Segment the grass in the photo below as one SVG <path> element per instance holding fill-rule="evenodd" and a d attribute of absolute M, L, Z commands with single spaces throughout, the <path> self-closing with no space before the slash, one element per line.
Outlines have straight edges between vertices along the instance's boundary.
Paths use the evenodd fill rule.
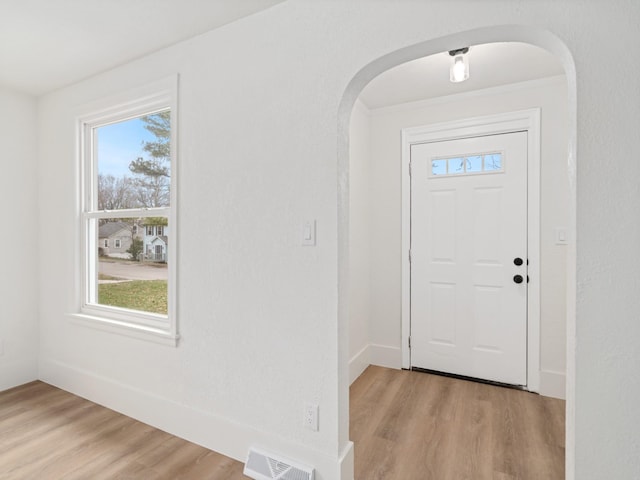
<path fill-rule="evenodd" d="M 166 315 L 168 311 L 167 304 L 167 280 L 138 280 L 134 281 L 110 284 L 100 284 L 98 287 L 98 304 L 112 306 L 147 312 L 162 314 Z"/>

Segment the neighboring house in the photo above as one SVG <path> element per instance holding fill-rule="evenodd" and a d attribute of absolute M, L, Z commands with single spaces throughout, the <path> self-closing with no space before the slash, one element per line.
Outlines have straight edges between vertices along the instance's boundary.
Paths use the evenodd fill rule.
<path fill-rule="evenodd" d="M 144 234 L 143 238 L 144 246 L 144 255 L 143 260 L 157 262 L 167 262 L 168 240 L 168 225 L 143 224 L 141 228 Z"/>
<path fill-rule="evenodd" d="M 123 258 L 129 258 L 130 256 L 127 250 L 130 249 L 132 241 L 132 232 L 131 225 L 121 221 L 116 222 L 107 222 L 99 227 L 98 244 L 99 256 L 109 256 Z"/>

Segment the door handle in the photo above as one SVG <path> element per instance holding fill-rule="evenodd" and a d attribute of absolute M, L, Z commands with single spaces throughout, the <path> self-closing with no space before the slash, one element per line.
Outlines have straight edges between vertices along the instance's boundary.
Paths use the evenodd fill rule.
<path fill-rule="evenodd" d="M 513 263 L 517 266 L 521 266 L 523 263 L 523 259 L 519 257 L 516 257 L 513 261 Z"/>
<path fill-rule="evenodd" d="M 523 278 L 521 275 L 516 275 L 513 277 L 513 281 L 517 284 L 518 284 L 522 283 L 524 279 Z"/>

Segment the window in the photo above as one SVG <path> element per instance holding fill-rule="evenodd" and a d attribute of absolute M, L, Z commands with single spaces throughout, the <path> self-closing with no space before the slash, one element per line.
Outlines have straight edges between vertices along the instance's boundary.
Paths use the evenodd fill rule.
<path fill-rule="evenodd" d="M 142 95 L 143 100 L 132 102 L 80 119 L 82 143 L 81 156 L 82 177 L 81 181 L 82 201 L 81 229 L 82 235 L 82 279 L 83 289 L 78 316 L 111 330 L 175 345 L 177 337 L 175 313 L 175 227 L 176 180 L 175 175 L 175 83 L 170 89 L 151 95 Z M 100 251 L 98 239 L 103 236 L 117 235 L 113 245 L 118 252 Z M 161 240 L 154 235 L 157 229 L 163 232 Z M 147 236 L 137 234 L 140 225 Z M 108 247 L 108 238 L 102 244 Z"/>
<path fill-rule="evenodd" d="M 109 247 L 109 243 L 108 239 L 105 239 L 103 245 L 106 249 L 107 248 Z"/>
<path fill-rule="evenodd" d="M 446 158 L 436 158 L 432 159 L 431 176 L 445 176 L 486 173 L 499 173 L 504 171 L 503 164 L 503 154 L 498 152 L 461 156 Z"/>
<path fill-rule="evenodd" d="M 502 171 L 502 156 L 499 152 L 494 154 L 489 154 L 484 156 L 484 171 Z"/>

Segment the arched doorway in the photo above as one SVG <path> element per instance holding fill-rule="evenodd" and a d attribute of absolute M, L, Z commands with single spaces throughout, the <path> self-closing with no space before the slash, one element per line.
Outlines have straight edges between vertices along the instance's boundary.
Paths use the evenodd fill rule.
<path fill-rule="evenodd" d="M 347 358 L 346 374 L 350 382 L 366 364 L 371 363 L 399 368 L 400 364 L 401 349 L 399 344 L 402 340 L 400 333 L 399 311 L 400 300 L 395 304 L 391 303 L 392 314 L 384 309 L 384 292 L 390 288 L 401 268 L 401 260 L 399 252 L 395 252 L 388 245 L 395 245 L 399 251 L 399 216 L 401 211 L 399 197 L 400 172 L 389 170 L 379 169 L 370 175 L 378 176 L 378 182 L 369 183 L 369 188 L 373 188 L 379 201 L 372 206 L 360 201 L 351 205 L 351 214 L 348 223 L 344 219 L 349 216 L 344 214 L 344 205 L 348 205 L 344 189 L 340 205 L 343 206 L 340 217 L 343 222 L 341 246 L 341 255 L 349 259 L 351 274 L 357 269 L 361 268 L 373 258 L 380 258 L 380 243 L 388 242 L 386 252 L 391 254 L 382 256 L 389 261 L 381 267 L 377 278 L 372 278 L 373 286 L 368 298 L 375 298 L 379 303 L 369 307 L 378 317 L 387 319 L 386 324 L 378 321 L 368 325 L 368 345 L 359 349 L 358 342 L 354 342 L 354 324 L 353 319 L 354 303 L 366 301 L 366 295 L 354 288 L 354 282 L 350 283 L 349 303 L 352 314 L 351 321 L 345 321 L 351 330 L 351 335 Z M 513 42 L 525 41 L 529 44 L 543 46 L 558 58 L 567 76 L 560 81 L 566 93 L 565 104 L 567 113 L 566 134 L 565 139 L 561 141 L 562 159 L 566 159 L 566 145 L 569 144 L 569 162 L 560 162 L 564 166 L 569 165 L 564 171 L 566 182 L 566 214 L 565 223 L 558 225 L 558 235 L 562 234 L 569 238 L 575 229 L 575 191 L 571 189 L 575 182 L 574 154 L 575 146 L 575 79 L 572 75 L 573 69 L 570 56 L 563 45 L 556 39 L 552 39 L 544 32 L 533 32 L 529 29 L 518 30 L 512 27 L 504 27 L 502 39 L 498 34 L 501 29 L 483 30 L 459 35 L 468 43 L 470 36 L 478 36 L 475 45 L 483 44 L 483 38 L 493 42 L 497 40 Z M 396 65 L 419 57 L 419 50 L 423 55 L 442 54 L 442 50 L 436 53 L 434 49 L 446 44 L 445 48 L 460 46 L 455 35 L 438 41 L 430 42 L 388 55 L 368 65 L 354 78 L 344 98 L 342 108 L 349 110 L 353 107 L 362 110 L 362 104 L 355 99 L 363 90 L 364 85 L 371 79 Z M 559 269 L 567 282 L 564 297 L 566 301 L 566 331 L 569 332 L 563 346 L 573 343 L 575 291 L 572 274 L 567 276 L 564 272 L 575 272 L 575 251 L 572 244 L 563 246 L 566 264 Z M 567 358 L 567 412 L 567 475 L 572 470 L 572 413 L 573 358 Z M 436 101 L 427 101 L 423 108 L 440 111 L 440 118 L 445 120 L 457 117 L 446 117 L 452 113 L 444 111 L 453 103 L 468 102 L 471 97 L 467 94 L 467 98 L 457 99 L 448 98 L 435 107 Z M 363 229 L 358 215 L 369 207 L 368 218 L 375 216 L 377 223 L 387 222 L 387 239 L 383 228 Z M 347 230 L 351 236 L 350 243 L 351 247 L 364 238 L 379 243 L 363 255 L 362 248 L 349 250 L 349 246 L 344 239 Z M 349 174 L 350 189 L 364 189 L 362 178 L 355 178 L 352 170 Z M 396 183 L 390 196 L 380 195 L 383 181 L 392 182 Z M 405 120 L 405 127 L 437 122 L 422 122 L 414 112 L 410 120 Z M 386 105 L 376 107 L 386 109 L 387 118 L 396 114 L 401 109 Z M 391 281 L 386 284 L 380 281 L 381 273 L 391 276 Z M 339 167 L 343 171 L 345 151 L 341 151 Z M 395 343 L 385 345 L 380 338 L 392 338 Z M 355 328 L 362 328 L 362 318 L 367 318 L 367 311 L 359 317 L 360 325 Z M 379 124 L 373 136 L 378 137 L 380 133 Z M 473 106 L 468 109 L 475 114 L 479 113 Z M 559 390 L 564 387 L 557 384 L 553 387 Z M 555 379 L 549 378 L 547 382 L 551 385 Z M 345 305 L 345 298 L 341 298 L 341 305 Z M 557 271 L 548 273 L 557 277 Z M 543 230 L 548 230 L 549 226 L 544 224 Z M 399 161 L 394 168 L 400 169 Z M 343 124 L 340 133 L 344 135 Z M 562 356 L 567 357 L 562 348 Z M 553 174 L 562 175 L 561 171 Z M 353 154 L 353 137 L 351 144 Z M 396 120 L 395 127 L 400 124 Z M 345 268 L 341 261 L 341 269 Z M 396 291 L 396 299 L 400 294 Z M 366 271 L 359 274 L 367 275 Z M 396 144 L 399 150 L 399 140 Z M 490 92 L 493 96 L 497 92 Z"/>

